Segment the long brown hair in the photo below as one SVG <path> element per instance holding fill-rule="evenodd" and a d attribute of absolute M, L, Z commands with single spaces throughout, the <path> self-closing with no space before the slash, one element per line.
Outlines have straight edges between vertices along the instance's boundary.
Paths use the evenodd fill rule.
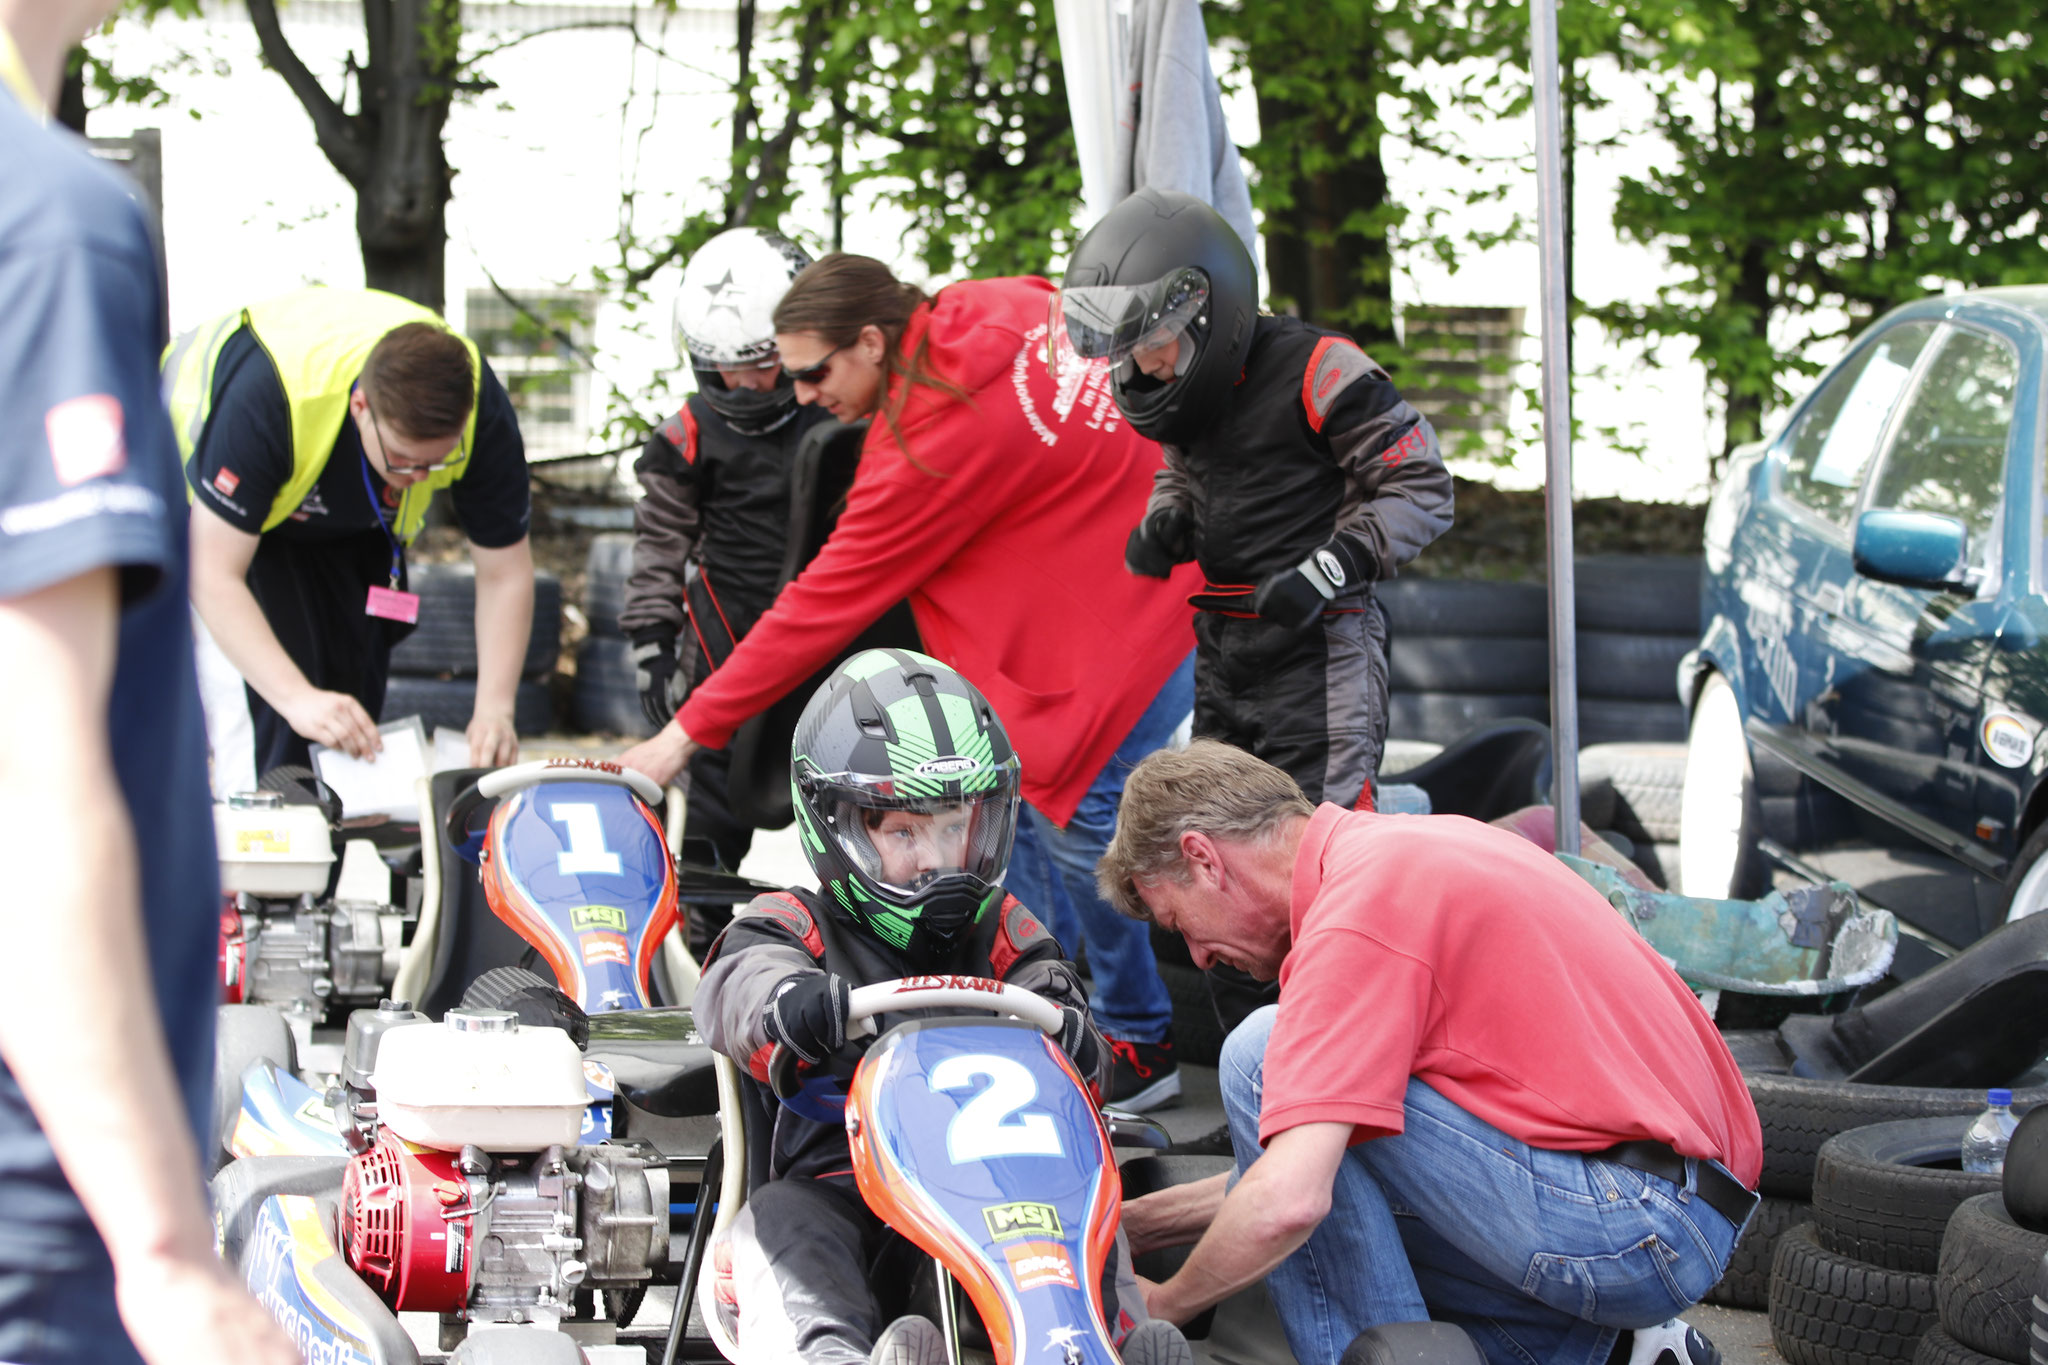
<path fill-rule="evenodd" d="M 960 400 L 968 400 L 967 391 L 934 371 L 927 362 L 928 336 L 921 338 L 913 355 L 901 354 L 901 341 L 912 314 L 930 298 L 919 287 L 899 281 L 886 264 L 871 257 L 832 251 L 799 273 L 772 313 L 772 324 L 776 333 L 812 332 L 836 348 L 854 345 L 866 325 L 876 326 L 884 335 L 881 415 L 906 458 L 918 465 L 905 444 L 898 420 L 914 385 L 922 384 Z M 892 383 L 899 374 L 905 381 L 892 399 L 888 394 Z"/>

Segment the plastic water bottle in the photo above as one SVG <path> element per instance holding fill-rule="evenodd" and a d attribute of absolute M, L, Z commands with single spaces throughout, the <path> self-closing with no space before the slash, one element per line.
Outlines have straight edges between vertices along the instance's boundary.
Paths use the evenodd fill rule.
<path fill-rule="evenodd" d="M 1960 1153 L 1963 1170 L 1970 1173 L 2002 1174 L 2009 1140 L 2018 1123 L 2010 1108 L 2012 1093 L 2008 1088 L 1994 1088 L 1987 1092 L 1988 1107 L 1977 1116 L 1963 1137 Z"/>

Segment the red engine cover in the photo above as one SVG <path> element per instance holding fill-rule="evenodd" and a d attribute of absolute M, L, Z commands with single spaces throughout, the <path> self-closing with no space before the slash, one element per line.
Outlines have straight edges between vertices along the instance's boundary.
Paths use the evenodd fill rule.
<path fill-rule="evenodd" d="M 223 988 L 222 1004 L 238 1004 L 242 1002 L 244 993 L 247 949 L 243 924 L 232 895 L 225 897 L 220 919 L 220 939 L 219 962 Z"/>
<path fill-rule="evenodd" d="M 471 1219 L 467 1212 L 456 1218 L 443 1217 L 447 1211 L 468 1206 L 468 1190 L 451 1154 L 429 1151 L 415 1152 L 386 1130 L 369 1149 L 351 1159 L 345 1173 L 340 1208 L 344 1254 L 350 1266 L 396 1311 L 456 1312 L 466 1305 L 469 1283 Z"/>

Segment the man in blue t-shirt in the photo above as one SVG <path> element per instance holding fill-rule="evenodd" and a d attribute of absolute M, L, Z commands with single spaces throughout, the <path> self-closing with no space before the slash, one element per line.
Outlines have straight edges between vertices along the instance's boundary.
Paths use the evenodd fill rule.
<path fill-rule="evenodd" d="M 162 292 L 148 231 L 134 203 L 76 140 L 40 127 L 71 48 L 115 7 L 111 0 L 0 0 L 0 661 L 0 857 L 9 871 L 0 924 L 0 1359 L 17 1365 L 298 1361 L 293 1345 L 215 1257 L 198 1156 L 210 1114 L 219 896 L 186 595 L 185 508 L 178 461 L 155 381 Z"/>

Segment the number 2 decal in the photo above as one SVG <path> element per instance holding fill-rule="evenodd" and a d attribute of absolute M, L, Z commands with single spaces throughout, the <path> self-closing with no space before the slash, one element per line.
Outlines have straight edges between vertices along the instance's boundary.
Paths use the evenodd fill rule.
<path fill-rule="evenodd" d="M 1061 1156 L 1060 1138 L 1051 1117 L 1045 1113 L 1017 1114 L 1038 1097 L 1038 1081 L 1025 1066 L 1011 1058 L 989 1054 L 962 1054 L 944 1058 L 930 1070 L 928 1083 L 935 1092 L 968 1089 L 977 1077 L 986 1077 L 989 1085 L 959 1108 L 947 1129 L 948 1156 L 954 1164 L 1011 1156 Z"/>
<path fill-rule="evenodd" d="M 558 871 L 565 876 L 583 873 L 618 875 L 621 871 L 621 855 L 606 848 L 604 826 L 594 803 L 551 803 L 548 809 L 549 819 L 563 827 L 567 834 L 568 847 L 557 854 Z"/>

